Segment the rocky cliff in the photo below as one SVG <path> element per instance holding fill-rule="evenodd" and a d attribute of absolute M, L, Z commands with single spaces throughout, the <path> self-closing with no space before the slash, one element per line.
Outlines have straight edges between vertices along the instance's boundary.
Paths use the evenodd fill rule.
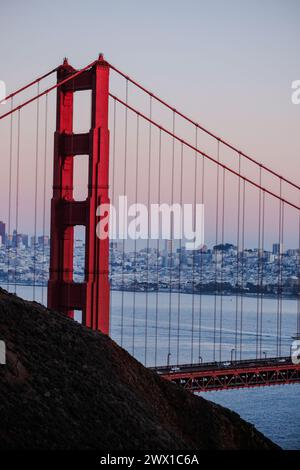
<path fill-rule="evenodd" d="M 6 341 L 7 353 L 7 364 L 0 367 L 0 449 L 76 449 L 123 450 L 256 449 L 276 449 L 274 444 L 236 414 L 199 397 L 195 396 L 164 380 L 144 367 L 110 339 L 100 333 L 91 331 L 57 312 L 50 311 L 36 303 L 25 301 L 0 289 L 0 339 Z"/>

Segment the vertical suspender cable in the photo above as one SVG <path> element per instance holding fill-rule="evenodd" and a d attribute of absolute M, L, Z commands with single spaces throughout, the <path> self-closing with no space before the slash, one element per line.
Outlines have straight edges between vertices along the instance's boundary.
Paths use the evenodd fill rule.
<path fill-rule="evenodd" d="M 235 359 L 237 358 L 238 340 L 238 316 L 239 310 L 240 288 L 241 290 L 240 281 L 240 223 L 241 201 L 241 180 L 238 176 L 238 196 L 237 219 L 237 248 L 236 271 L 236 285 L 235 308 L 235 341 L 234 345 Z M 241 156 L 239 153 L 239 162 L 238 173 L 240 177 L 241 171 Z"/>
<path fill-rule="evenodd" d="M 179 251 L 179 256 L 178 287 L 178 295 L 177 330 L 177 364 L 179 364 L 180 339 L 180 333 L 181 311 L 181 276 L 182 254 L 182 245 L 183 227 L 182 214 L 180 218 L 180 228 Z M 180 162 L 180 207 L 182 211 L 183 199 L 183 143 L 181 143 Z M 193 345 L 194 323 L 194 316 L 192 312 L 192 326 L 191 349 L 191 364 L 193 361 Z"/>
<path fill-rule="evenodd" d="M 37 245 L 37 220 L 38 198 L 38 163 L 39 141 L 39 99 L 37 100 L 36 117 L 36 136 L 35 169 L 35 184 L 34 207 L 34 246 L 33 257 L 34 255 L 33 264 L 33 300 L 36 300 L 36 267 Z M 37 92 L 39 95 L 39 82 L 37 85 Z"/>
<path fill-rule="evenodd" d="M 243 348 L 243 321 L 244 299 L 244 286 L 245 264 L 245 252 L 244 254 L 245 246 L 245 214 L 246 192 L 246 183 L 244 179 L 243 181 L 242 204 L 242 244 L 241 249 L 242 253 L 241 280 L 241 294 L 240 317 L 240 344 L 239 346 L 240 360 L 242 360 Z"/>
<path fill-rule="evenodd" d="M 146 267 L 147 271 L 146 280 L 146 298 L 145 321 L 145 342 L 144 347 L 145 367 L 147 364 L 147 357 L 148 335 L 148 311 L 149 291 L 148 293 L 149 287 L 149 256 L 150 258 L 149 250 L 150 246 L 149 242 L 150 232 L 150 203 L 151 181 L 151 155 L 152 133 L 152 125 L 149 121 L 149 131 L 148 154 L 148 168 L 147 191 L 147 199 L 148 221 L 148 232 L 146 254 Z M 150 122 L 152 119 L 152 96 L 150 96 L 149 100 L 149 114 Z"/>
<path fill-rule="evenodd" d="M 280 302 L 281 296 L 281 264 L 282 258 L 281 260 L 282 246 L 281 242 L 282 228 L 282 199 L 281 201 L 282 195 L 282 181 L 280 178 L 280 189 L 279 212 L 278 235 L 277 265 L 277 304 L 276 327 L 276 353 L 278 357 L 280 354 L 280 309 L 281 309 L 280 305 L 281 301 Z"/>
<path fill-rule="evenodd" d="M 21 121 L 20 110 L 18 110 L 18 115 L 17 138 L 17 157 L 16 180 L 16 207 L 15 214 L 16 218 L 15 223 L 15 268 L 14 276 L 15 288 L 15 294 L 17 290 L 17 274 L 18 252 L 18 244 L 19 216 L 19 187 L 20 165 L 20 129 Z"/>
<path fill-rule="evenodd" d="M 279 357 L 281 356 L 282 352 L 282 317 L 283 295 L 283 266 L 284 256 L 283 252 L 284 240 L 284 212 L 285 206 L 283 201 L 282 200 L 281 221 L 281 245 L 282 249 L 280 255 L 280 290 L 279 317 Z"/>
<path fill-rule="evenodd" d="M 225 168 L 223 168 L 222 194 L 222 211 L 221 242 L 222 246 L 221 265 L 221 278 L 220 282 L 221 286 L 220 299 L 220 323 L 219 346 L 219 360 L 221 363 L 222 357 L 222 346 L 223 324 L 223 281 L 224 259 L 224 246 L 225 224 L 225 199 L 226 189 L 225 191 L 226 177 Z"/>
<path fill-rule="evenodd" d="M 116 148 L 116 107 L 117 103 L 114 98 L 113 111 L 113 137 L 112 160 L 112 198 L 111 203 L 114 208 L 115 200 L 115 178 L 116 166 L 115 162 Z M 113 298 L 114 276 L 113 267 L 111 263 L 110 274 L 110 280 L 111 284 L 110 293 L 110 314 L 112 319 L 113 313 L 112 309 L 113 301 L 112 303 Z M 114 240 L 114 232 L 117 231 L 116 229 L 114 217 L 111 217 L 110 220 L 111 228 L 111 232 L 113 235 Z M 111 259 L 115 258 L 114 257 L 114 244 L 110 251 Z M 109 322 L 109 334 L 111 335 L 111 322 Z"/>
<path fill-rule="evenodd" d="M 10 239 L 11 233 L 11 216 L 12 194 L 12 176 L 13 154 L 13 114 L 11 114 L 10 121 L 10 132 L 9 155 L 9 193 L 8 216 L 8 231 L 7 235 L 8 235 L 6 242 L 7 246 L 7 290 L 9 290 L 10 280 L 9 276 L 10 264 L 10 249 L 11 237 Z M 11 109 L 13 109 L 13 98 L 11 98 Z"/>
<path fill-rule="evenodd" d="M 195 152 L 194 161 L 194 193 L 193 202 L 194 206 L 193 215 L 193 219 L 194 232 L 196 228 L 196 213 L 197 191 L 197 184 L 198 162 L 198 157 L 197 152 Z M 194 325 L 195 309 L 195 270 L 196 266 L 195 259 L 195 249 L 193 250 L 192 267 L 192 325 Z M 198 130 L 195 126 L 195 147 L 198 148 Z M 193 345 L 194 341 L 193 330 L 192 333 L 192 351 L 191 364 L 193 361 Z M 199 353 L 198 357 L 201 354 Z M 199 350 L 199 344 L 198 347 Z"/>
<path fill-rule="evenodd" d="M 262 354 L 262 342 L 263 320 L 263 310 L 264 288 L 264 251 L 265 229 L 265 193 L 263 190 L 262 199 L 262 225 L 261 246 L 262 254 L 261 261 L 261 265 L 260 288 L 260 316 L 259 339 L 259 352 L 258 357 L 260 358 Z"/>
<path fill-rule="evenodd" d="M 260 309 L 260 297 L 261 275 L 261 260 L 262 256 L 261 251 L 261 227 L 262 205 L 262 191 L 260 188 L 258 193 L 259 197 L 258 220 L 258 240 L 257 263 L 257 288 L 256 301 L 257 305 L 256 320 L 256 358 L 260 357 L 259 356 L 259 341 Z M 259 183 L 261 187 L 262 181 L 262 169 L 260 166 L 259 173 Z"/>
<path fill-rule="evenodd" d="M 170 358 L 171 354 L 171 337 L 172 315 L 172 281 L 173 259 L 173 231 L 174 227 L 173 226 L 174 222 L 171 214 L 171 232 L 170 249 L 171 253 L 170 254 L 170 259 L 168 251 L 169 247 L 167 247 L 167 259 L 169 266 L 169 303 L 168 334 L 168 358 L 167 362 L 169 363 Z M 174 198 L 174 174 L 175 152 L 175 139 L 176 138 L 172 137 L 172 158 L 171 181 L 171 206 L 173 206 Z M 175 117 L 176 115 L 174 110 L 173 112 L 173 121 L 172 132 L 174 137 L 175 131 Z"/>
<path fill-rule="evenodd" d="M 200 264 L 200 289 L 199 310 L 199 330 L 198 343 L 199 341 L 198 348 L 198 359 L 202 361 L 203 359 L 201 355 L 202 353 L 201 347 L 202 335 L 202 301 L 203 279 L 203 266 L 204 264 L 203 259 L 204 253 L 202 249 L 201 253 Z M 202 156 L 202 165 L 201 186 L 201 202 L 204 207 L 204 196 L 205 190 L 204 192 L 205 178 L 205 159 L 203 155 Z"/>
<path fill-rule="evenodd" d="M 158 310 L 159 288 L 159 263 L 158 263 L 160 248 L 160 235 L 158 232 L 157 237 L 157 257 L 156 274 L 157 282 L 156 299 L 155 322 L 155 353 L 154 362 L 155 368 L 157 365 L 157 357 L 158 335 Z M 159 158 L 158 165 L 158 205 L 160 205 L 161 197 L 161 162 L 162 144 L 162 140 L 161 129 L 159 129 L 159 145 L 158 160 Z"/>
<path fill-rule="evenodd" d="M 298 222 L 298 258 L 297 256 L 298 264 L 298 284 L 297 303 L 297 321 L 296 328 L 297 326 L 296 337 L 299 341 L 300 339 L 300 212 L 299 210 L 298 217 L 299 221 Z"/>
<path fill-rule="evenodd" d="M 121 317 L 121 346 L 123 346 L 124 333 L 123 329 L 124 329 L 124 285 L 125 277 L 124 279 L 125 270 L 124 272 L 125 258 L 125 234 L 123 234 L 123 247 L 122 252 L 123 250 L 122 259 L 122 294 Z M 126 195 L 127 185 L 127 150 L 128 128 L 128 109 L 125 105 L 125 128 L 124 151 L 124 171 L 123 186 L 123 190 L 124 196 Z M 128 79 L 126 79 L 126 105 L 128 102 Z M 126 216 L 124 208 L 123 221 L 123 230 L 125 230 Z"/>
<path fill-rule="evenodd" d="M 132 334 L 132 350 L 134 356 L 135 350 L 135 339 L 136 317 L 136 292 L 137 270 L 137 240 L 135 237 L 134 244 L 134 286 L 133 307 L 133 311 Z M 139 129 L 140 123 L 139 119 L 141 119 L 137 113 L 136 130 L 136 159 L 135 182 L 135 199 L 136 205 L 138 202 L 138 192 L 139 170 Z"/>
<path fill-rule="evenodd" d="M 217 180 L 216 203 L 216 211 L 215 242 L 215 257 L 214 255 L 215 263 L 215 284 L 214 291 L 215 289 L 214 298 L 213 324 L 213 361 L 217 360 L 216 359 L 216 339 L 217 317 L 217 294 L 219 289 L 217 288 L 218 280 L 218 252 L 217 248 L 218 242 L 218 237 L 219 215 L 219 166 L 217 163 L 217 177 L 216 175 Z M 217 160 L 219 163 L 220 151 L 220 143 L 218 139 L 217 144 Z"/>
<path fill-rule="evenodd" d="M 47 174 L 47 142 L 48 120 L 48 93 L 45 96 L 45 114 L 44 137 L 44 163 L 43 186 L 43 218 L 42 222 L 43 226 L 43 260 L 42 264 L 43 268 L 43 275 L 46 271 L 45 246 L 46 224 L 46 196 Z M 44 302 L 44 280 L 42 276 L 43 283 L 42 290 L 42 305 Z"/>
<path fill-rule="evenodd" d="M 279 246 L 277 252 L 277 303 L 276 324 L 276 355 L 279 356 L 279 305 L 280 291 L 279 293 L 280 287 L 280 254 L 281 248 L 280 244 L 281 232 L 281 200 L 279 200 L 279 206 L 278 211 L 279 209 L 278 222 L 278 244 Z M 280 197 L 281 195 L 281 179 L 280 181 Z"/>

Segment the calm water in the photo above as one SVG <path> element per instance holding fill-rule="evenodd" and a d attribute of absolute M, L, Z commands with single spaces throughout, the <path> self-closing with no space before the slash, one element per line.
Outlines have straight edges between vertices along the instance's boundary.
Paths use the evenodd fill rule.
<path fill-rule="evenodd" d="M 219 391 L 202 393 L 201 396 L 235 411 L 243 418 L 247 421 L 252 423 L 259 430 L 284 449 L 300 449 L 300 411 L 299 406 L 300 384 L 294 384 L 290 385 L 285 385 L 248 389 Z"/>
<path fill-rule="evenodd" d="M 112 292 L 111 305 L 111 336 L 138 359 L 149 366 L 156 364 L 166 364 L 169 350 L 171 350 L 170 363 L 183 363 L 198 362 L 200 355 L 204 362 L 212 360 L 214 355 L 217 360 L 228 360 L 231 356 L 239 358 L 256 357 L 256 321 L 257 303 L 256 298 L 244 298 L 242 329 L 240 329 L 240 314 L 238 318 L 239 332 L 235 335 L 236 313 L 236 299 L 232 297 L 217 298 L 216 305 L 214 296 L 203 296 L 200 306 L 200 297 L 187 294 L 149 293 Z M 285 449 L 300 449 L 300 418 L 299 401 L 300 384 L 259 388 L 201 393 L 205 398 L 225 406 L 237 412 L 246 420 L 252 423 L 262 432 Z M 259 343 L 260 348 L 268 357 L 276 356 L 277 340 L 277 301 L 273 299 L 264 299 L 264 305 L 262 321 L 262 334 Z M 283 313 L 281 351 L 283 355 L 289 355 L 292 335 L 296 333 L 296 316 L 297 306 L 295 300 L 283 300 Z M 17 295 L 32 300 L 33 288 L 21 286 L 17 288 Z M 35 287 L 36 301 L 46 300 L 46 288 Z M 216 311 L 217 335 L 213 334 L 214 317 Z M 80 321 L 80 312 L 76 312 L 76 318 Z M 156 316 L 159 320 L 156 328 Z M 202 341 L 199 348 L 199 337 Z M 239 347 L 242 340 L 242 349 Z"/>

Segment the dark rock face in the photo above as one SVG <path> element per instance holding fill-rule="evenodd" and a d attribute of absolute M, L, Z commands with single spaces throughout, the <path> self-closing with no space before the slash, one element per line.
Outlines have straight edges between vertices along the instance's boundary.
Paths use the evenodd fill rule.
<path fill-rule="evenodd" d="M 0 339 L 6 341 L 7 353 L 7 365 L 0 365 L 0 449 L 74 449 L 122 450 L 257 449 L 273 449 L 278 448 L 249 424 L 245 422 L 235 413 L 195 396 L 164 380 L 144 367 L 107 337 L 84 327 L 56 312 L 50 311 L 36 303 L 24 301 L 0 289 Z"/>

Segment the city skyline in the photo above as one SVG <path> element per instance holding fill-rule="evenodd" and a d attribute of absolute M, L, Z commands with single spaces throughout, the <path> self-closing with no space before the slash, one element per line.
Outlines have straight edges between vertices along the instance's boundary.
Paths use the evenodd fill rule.
<path fill-rule="evenodd" d="M 128 245 L 130 245 L 130 249 L 134 250 L 135 248 L 139 249 L 150 248 L 156 249 L 159 243 L 159 248 L 162 249 L 162 245 L 171 242 L 175 249 L 181 248 L 191 252 L 196 251 L 200 251 L 204 249 L 213 249 L 217 246 L 228 245 L 237 248 L 238 245 L 234 242 L 229 240 L 213 242 L 209 245 L 205 243 L 202 246 L 195 250 L 191 249 L 186 249 L 184 245 L 186 239 L 171 239 L 161 238 L 137 240 L 125 239 L 117 239 L 115 238 L 110 240 L 110 245 L 115 244 L 124 245 L 124 248 L 128 250 Z M 274 254 L 274 247 L 281 247 L 279 252 L 283 253 L 292 250 L 300 250 L 300 246 L 297 247 L 287 246 L 285 244 L 274 241 L 269 247 L 265 246 L 264 247 L 252 246 L 244 246 L 243 250 L 253 250 L 271 252 Z M 15 244 L 15 239 L 16 235 L 20 238 L 21 242 L 23 237 L 27 238 L 27 243 L 22 243 L 26 246 L 29 246 L 29 241 L 31 242 L 35 239 L 35 234 L 19 233 L 14 228 L 10 236 L 11 243 Z M 50 234 L 37 234 L 36 237 L 38 243 L 43 245 L 43 238 L 46 245 L 50 244 Z M 0 236 L 2 239 L 2 244 L 6 245 L 6 240 L 3 242 L 3 233 L 5 233 L 5 240 L 9 234 L 5 231 L 6 225 L 3 221 L 0 221 Z M 84 237 L 74 236 L 74 241 L 79 242 L 83 242 L 85 241 Z M 242 247 L 240 245 L 238 250 L 242 251 Z"/>

